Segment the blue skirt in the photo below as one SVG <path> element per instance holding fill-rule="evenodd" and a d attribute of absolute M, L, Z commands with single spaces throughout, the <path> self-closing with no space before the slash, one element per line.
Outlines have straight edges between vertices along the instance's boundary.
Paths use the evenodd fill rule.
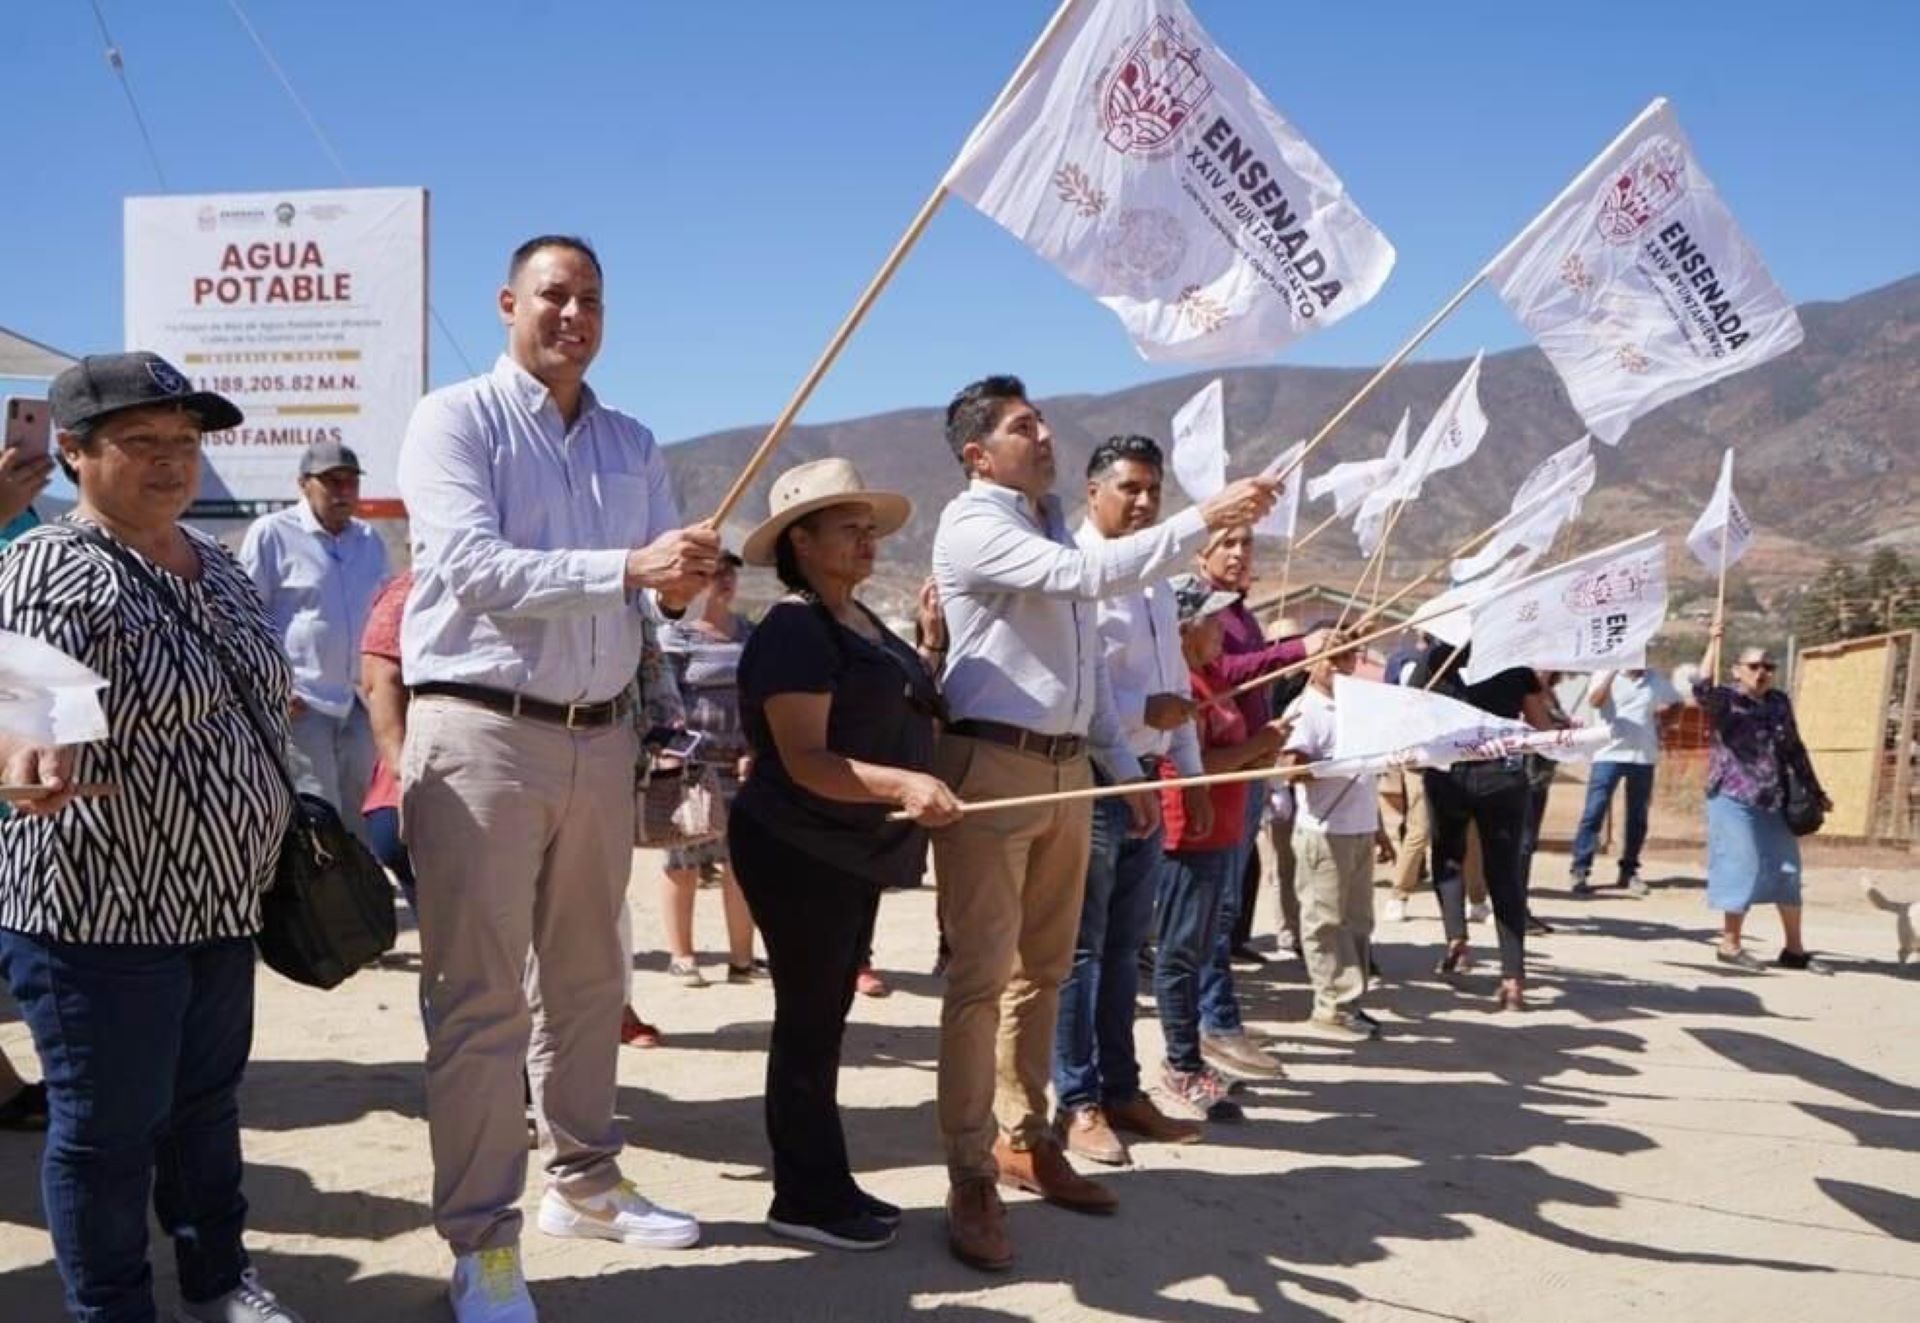
<path fill-rule="evenodd" d="M 1792 834 L 1780 809 L 1760 810 L 1722 795 L 1712 795 L 1706 801 L 1709 852 L 1707 896 L 1710 908 L 1725 913 L 1743 913 L 1756 904 L 1801 905 L 1801 861 L 1797 838 Z"/>

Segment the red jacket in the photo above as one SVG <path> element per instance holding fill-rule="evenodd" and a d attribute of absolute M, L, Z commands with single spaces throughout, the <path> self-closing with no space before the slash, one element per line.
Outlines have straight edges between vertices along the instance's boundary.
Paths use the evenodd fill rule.
<path fill-rule="evenodd" d="M 1189 833 L 1181 791 L 1162 789 L 1161 794 L 1164 829 L 1163 850 L 1170 852 L 1194 852 L 1230 849 L 1240 844 L 1246 811 L 1249 783 L 1232 783 L 1207 787 L 1214 818 L 1212 829 L 1203 837 Z M 1202 750 L 1238 744 L 1248 739 L 1248 725 L 1235 702 L 1211 703 L 1207 701 L 1228 687 L 1206 672 L 1189 671 L 1193 695 L 1201 705 L 1194 718 Z M 1162 779 L 1172 779 L 1178 775 L 1167 760 L 1160 764 Z"/>

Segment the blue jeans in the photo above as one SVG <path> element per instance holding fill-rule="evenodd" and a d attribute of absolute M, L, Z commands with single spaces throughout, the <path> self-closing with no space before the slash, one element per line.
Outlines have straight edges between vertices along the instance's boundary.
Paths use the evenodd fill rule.
<path fill-rule="evenodd" d="M 1641 852 L 1647 835 L 1649 810 L 1655 771 L 1653 765 L 1612 762 L 1594 762 L 1591 767 L 1585 803 L 1573 849 L 1571 868 L 1573 873 L 1582 876 L 1589 874 L 1598 846 L 1599 831 L 1608 809 L 1616 783 L 1625 783 L 1625 832 L 1618 863 L 1621 879 L 1638 872 Z"/>
<path fill-rule="evenodd" d="M 183 945 L 123 945 L 61 942 L 0 930 L 0 964 L 34 1038 L 48 1089 L 50 1117 L 42 1170 L 42 1196 L 70 1316 L 93 1323 L 151 1322 L 156 1316 L 148 1258 L 147 1199 L 173 1243 L 181 1293 L 189 1302 L 213 1299 L 233 1290 L 249 1263 L 241 1241 L 246 1216 L 236 1092 L 249 1055 L 254 997 L 254 955 L 251 940 L 233 938 Z"/>
<path fill-rule="evenodd" d="M 1134 1004 L 1138 989 L 1138 953 L 1152 921 L 1156 878 L 1162 858 L 1160 831 L 1145 838 L 1129 838 L 1130 813 L 1124 801 L 1113 797 L 1095 803 L 1085 892 L 1072 967 L 1061 987 L 1053 1056 L 1053 1080 L 1060 1109 L 1130 1100 L 1140 1095 L 1140 1072 L 1133 1038 Z"/>
<path fill-rule="evenodd" d="M 1263 782 L 1248 783 L 1247 809 L 1240 840 L 1230 852 L 1229 869 L 1230 884 L 1221 887 L 1211 954 L 1200 975 L 1200 1009 L 1203 1028 L 1210 1034 L 1233 1034 L 1242 1031 L 1242 1019 L 1230 965 L 1232 939 L 1242 906 L 1242 880 L 1250 853 L 1257 848 L 1257 836 L 1264 807 L 1265 790 Z"/>
<path fill-rule="evenodd" d="M 364 816 L 369 846 L 377 861 L 393 875 L 416 918 L 418 913 L 416 886 L 409 855 L 400 833 L 399 811 L 394 808 L 376 808 Z"/>
<path fill-rule="evenodd" d="M 1200 1069 L 1201 986 L 1217 934 L 1221 892 L 1238 887 L 1238 876 L 1230 873 L 1239 852 L 1226 850 L 1166 853 L 1157 876 L 1157 942 L 1154 993 L 1166 1043 L 1166 1060 L 1175 1071 L 1190 1072 Z"/>

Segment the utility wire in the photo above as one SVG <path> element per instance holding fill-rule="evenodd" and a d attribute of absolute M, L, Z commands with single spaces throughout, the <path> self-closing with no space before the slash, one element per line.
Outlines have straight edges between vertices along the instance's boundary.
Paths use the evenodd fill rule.
<path fill-rule="evenodd" d="M 299 95 L 292 82 L 247 14 L 240 0 L 228 0 L 228 7 L 251 40 L 292 103 L 310 129 L 323 152 L 333 165 L 344 184 L 352 184 L 352 178 L 342 159 L 318 120 Z M 477 370 L 437 308 L 428 300 L 429 315 L 469 375 L 477 375 Z"/>
<path fill-rule="evenodd" d="M 136 98 L 126 71 L 121 51 L 112 38 L 98 0 L 90 0 L 92 10 L 101 35 L 106 61 L 116 75 L 125 95 L 133 117 L 162 191 L 167 189 L 166 178 L 155 145 Z"/>

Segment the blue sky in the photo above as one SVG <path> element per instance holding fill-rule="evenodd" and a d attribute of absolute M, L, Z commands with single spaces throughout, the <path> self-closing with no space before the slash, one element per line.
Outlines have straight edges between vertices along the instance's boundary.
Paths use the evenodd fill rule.
<path fill-rule="evenodd" d="M 432 300 L 471 360 L 485 366 L 501 344 L 491 305 L 506 252 L 529 232 L 570 229 L 593 239 L 609 267 L 609 325 L 596 385 L 668 440 L 771 419 L 1051 11 L 1049 0 L 708 0 L 700 4 L 547 0 L 246 0 L 244 5 L 360 185 L 424 185 L 432 191 Z M 1920 270 L 1920 92 L 1914 83 L 1920 6 L 1881 2 L 1362 3 L 1192 0 L 1203 24 L 1331 163 L 1401 257 L 1375 302 L 1287 353 L 1288 363 L 1361 364 L 1384 358 L 1655 94 L 1671 96 L 1707 168 L 1788 292 L 1801 301 L 1842 298 Z M 12 108 L 0 227 L 0 324 L 78 353 L 121 346 L 121 197 L 161 191 L 84 0 L 13 0 L 0 20 L 0 79 Z M 959 383 L 988 371 L 1019 371 L 1042 394 L 1107 390 L 1165 373 L 1138 361 L 1113 317 L 962 202 L 948 203 L 803 417 L 820 420 L 942 402 Z M 222 0 L 101 0 L 173 193 L 330 187 L 340 178 Z M 1521 344 L 1523 332 L 1483 291 L 1423 351 L 1438 358 Z M 434 332 L 430 376 L 436 385 L 465 373 L 447 338 Z"/>

